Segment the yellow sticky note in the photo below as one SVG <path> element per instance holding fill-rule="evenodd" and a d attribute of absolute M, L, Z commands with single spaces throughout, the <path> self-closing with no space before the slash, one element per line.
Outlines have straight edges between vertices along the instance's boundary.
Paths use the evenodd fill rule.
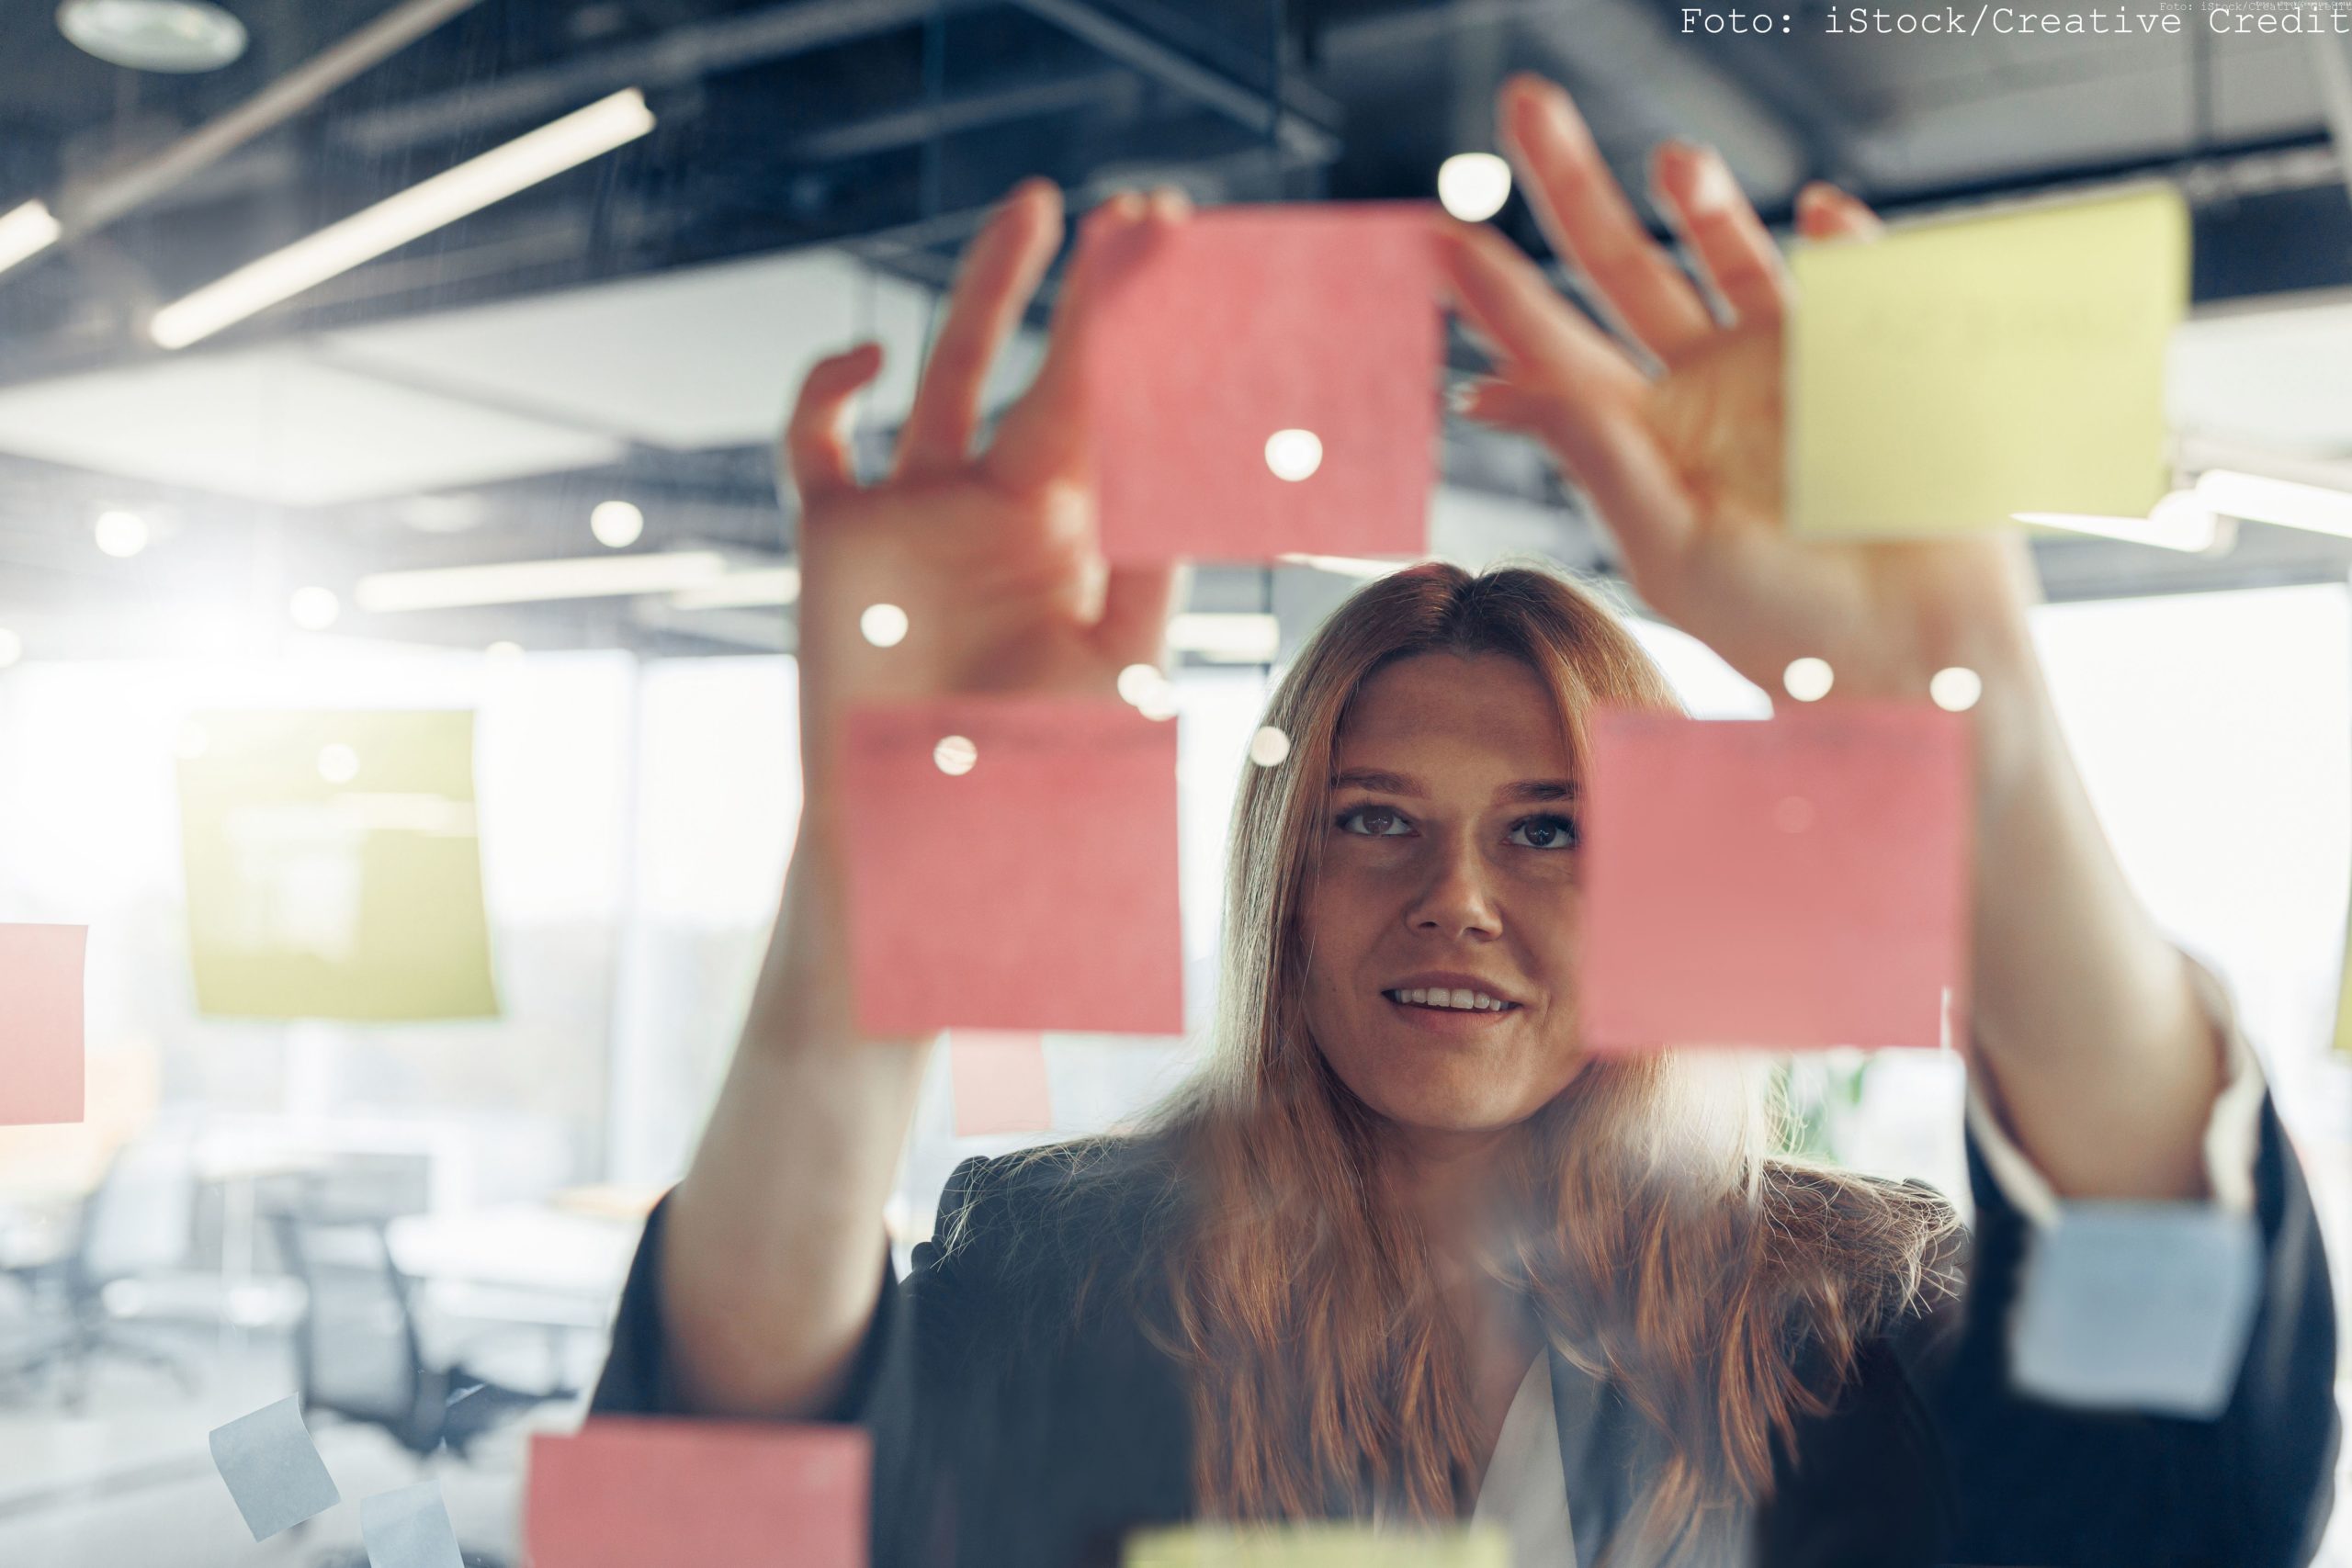
<path fill-rule="evenodd" d="M 1788 434 L 1787 511 L 1794 530 L 1824 536 L 1928 536 L 2007 526 L 2017 512 L 2143 517 L 2168 487 L 2163 380 L 2166 342 L 2187 310 L 2189 220 L 2180 197 L 2168 187 L 2067 205 L 1900 228 L 1875 241 L 1802 244 L 1792 257 L 1798 301 L 1787 340 Z"/>
<path fill-rule="evenodd" d="M 198 1011 L 208 1016 L 396 1021 L 497 1016 L 474 807 L 472 714 L 462 711 L 233 711 L 193 715 L 180 738 L 179 785 L 190 949 Z"/>
<path fill-rule="evenodd" d="M 1140 1532 L 1127 1539 L 1123 1568 L 1510 1568 L 1510 1547 L 1502 1531 L 1487 1527 L 1423 1531 L 1334 1523 L 1311 1523 L 1252 1528 L 1195 1527 Z"/>

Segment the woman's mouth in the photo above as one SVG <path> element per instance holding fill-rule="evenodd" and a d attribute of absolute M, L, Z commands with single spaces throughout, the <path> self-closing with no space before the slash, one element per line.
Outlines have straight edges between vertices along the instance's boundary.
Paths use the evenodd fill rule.
<path fill-rule="evenodd" d="M 1386 989 L 1383 994 L 1393 1003 L 1408 1007 L 1437 1010 L 1507 1012 L 1518 1010 L 1521 1004 L 1496 998 L 1484 991 L 1463 988 L 1429 987 Z"/>

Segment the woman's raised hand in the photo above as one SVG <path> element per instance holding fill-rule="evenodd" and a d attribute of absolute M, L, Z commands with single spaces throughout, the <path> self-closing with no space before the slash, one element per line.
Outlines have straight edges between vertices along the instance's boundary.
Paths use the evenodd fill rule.
<path fill-rule="evenodd" d="M 1521 75 L 1502 89 L 1498 128 L 1530 200 L 1562 258 L 1589 282 L 1596 302 L 1626 341 L 1615 342 L 1558 295 L 1533 263 L 1494 229 L 1446 221 L 1442 249 L 1458 308 L 1496 355 L 1495 377 L 1473 393 L 1470 414 L 1542 439 L 1591 497 L 1622 548 L 1628 577 L 1648 603 L 1712 646 L 1747 678 L 1776 691 L 1788 662 L 1806 655 L 1828 660 L 1841 693 L 1922 697 L 1934 672 L 1955 663 L 1983 670 L 2020 657 L 2023 608 L 2034 592 L 2024 550 L 2016 538 L 1984 535 L 1937 541 L 1832 541 L 1792 536 L 1781 513 L 1783 437 L 1781 335 L 1789 283 L 1769 233 L 1714 152 L 1671 141 L 1653 155 L 1653 183 L 1723 307 L 1720 315 L 1639 221 L 1566 94 L 1550 82 Z M 1866 239 L 1879 225 L 1858 201 L 1816 185 L 1799 202 L 1800 225 L 1809 239 Z"/>
<path fill-rule="evenodd" d="M 859 700 L 989 692 L 1114 693 L 1121 667 L 1159 659 L 1172 588 L 1170 571 L 1105 572 L 1098 547 L 1079 374 L 1089 269 L 1081 263 L 1065 284 L 1043 367 L 983 454 L 973 452 L 987 370 L 1023 314 L 1062 238 L 1061 199 L 1049 183 L 1016 188 L 971 243 L 887 479 L 860 485 L 842 430 L 851 400 L 881 367 L 873 344 L 822 362 L 808 375 L 784 439 L 783 462 L 800 500 L 799 664 L 804 803 L 781 912 L 732 1065 L 688 1175 L 673 1196 L 661 1258 L 669 1348 L 684 1400 L 706 1413 L 804 1418 L 837 1400 L 874 1314 L 888 1247 L 878 1216 L 891 1190 L 929 1056 L 929 1038 L 878 1039 L 858 1025 L 851 976 L 845 841 L 834 756 L 843 707 Z M 1114 201 L 1092 221 L 1148 225 L 1182 215 L 1170 197 Z M 868 642 L 859 623 L 876 604 L 904 612 L 905 637 L 886 648 Z"/>
<path fill-rule="evenodd" d="M 1014 189 L 971 243 L 887 479 L 858 484 L 842 429 L 850 400 L 881 368 L 879 346 L 869 344 L 819 364 L 808 376 L 784 436 L 783 462 L 801 501 L 799 633 L 805 748 L 821 759 L 830 750 L 842 705 L 855 700 L 985 692 L 1112 694 L 1122 667 L 1159 661 L 1175 580 L 1170 568 L 1107 570 L 1099 551 L 1080 383 L 1080 341 L 1087 326 L 1088 265 L 1074 264 L 1060 293 L 1045 361 L 1028 392 L 1004 414 L 985 451 L 974 451 L 985 378 L 1059 246 L 1064 220 L 1057 189 L 1035 179 Z M 1181 197 L 1117 197 L 1088 219 L 1089 225 L 1157 224 L 1182 219 Z M 903 640 L 878 648 L 861 630 L 861 619 L 872 605 L 893 605 L 906 616 Z"/>

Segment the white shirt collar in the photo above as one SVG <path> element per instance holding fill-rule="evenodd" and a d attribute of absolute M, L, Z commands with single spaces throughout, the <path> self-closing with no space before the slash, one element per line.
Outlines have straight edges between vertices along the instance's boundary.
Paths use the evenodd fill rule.
<path fill-rule="evenodd" d="M 1574 1568 L 1577 1558 L 1554 1400 L 1549 1354 L 1538 1353 L 1516 1392 L 1487 1466 L 1472 1517 L 1472 1523 L 1497 1526 L 1509 1536 L 1514 1568 Z"/>

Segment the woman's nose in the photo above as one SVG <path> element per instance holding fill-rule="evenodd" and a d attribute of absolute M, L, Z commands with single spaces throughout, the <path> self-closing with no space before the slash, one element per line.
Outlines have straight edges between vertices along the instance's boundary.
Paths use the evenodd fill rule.
<path fill-rule="evenodd" d="M 1491 869 L 1474 845 L 1466 842 L 1440 846 L 1428 878 L 1407 911 L 1408 924 L 1418 932 L 1452 938 L 1491 937 L 1500 934 L 1500 919 L 1488 879 Z"/>

